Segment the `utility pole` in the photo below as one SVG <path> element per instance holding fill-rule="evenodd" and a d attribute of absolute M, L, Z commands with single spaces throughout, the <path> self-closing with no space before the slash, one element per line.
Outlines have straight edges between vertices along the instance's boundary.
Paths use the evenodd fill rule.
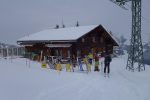
<path fill-rule="evenodd" d="M 142 8 L 141 4 L 141 0 L 109 0 L 116 4 L 123 8 L 123 9 L 127 9 L 124 6 L 126 3 L 127 2 L 131 1 L 132 5 L 131 3 L 132 9 L 132 30 L 131 37 L 130 46 L 128 54 L 128 58 L 127 62 L 126 69 L 133 71 L 136 69 L 138 69 L 138 71 L 146 70 L 145 69 L 144 61 L 143 52 L 143 48 L 141 34 L 141 8 Z M 134 67 L 135 63 L 137 63 L 137 67 Z"/>

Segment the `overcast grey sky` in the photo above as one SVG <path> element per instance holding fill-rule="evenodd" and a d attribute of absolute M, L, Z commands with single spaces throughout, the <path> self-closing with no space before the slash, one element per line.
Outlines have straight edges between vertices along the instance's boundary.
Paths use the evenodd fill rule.
<path fill-rule="evenodd" d="M 131 11 L 129 10 L 124 10 L 111 2 L 108 0 L 0 0 L 0 41 L 6 43 L 15 44 L 17 40 L 18 39 L 26 35 L 40 31 L 48 28 L 52 28 L 56 26 L 56 24 L 57 24 L 61 25 L 62 21 L 63 19 L 63 21 L 67 28 L 75 25 L 77 20 L 78 20 L 80 25 L 91 25 L 102 24 L 107 30 L 111 30 L 113 33 L 118 34 L 130 34 L 131 32 Z M 148 35 L 148 32 L 150 35 L 150 4 L 150 0 L 142 0 L 142 6 L 143 4 L 142 11 L 142 16 L 147 19 L 142 19 L 142 33 Z"/>

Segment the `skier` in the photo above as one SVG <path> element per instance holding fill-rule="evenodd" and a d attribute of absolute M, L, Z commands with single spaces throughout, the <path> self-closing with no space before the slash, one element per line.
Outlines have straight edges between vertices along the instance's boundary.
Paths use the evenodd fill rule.
<path fill-rule="evenodd" d="M 85 56 L 83 60 L 85 65 L 86 65 L 87 73 L 90 72 L 91 72 L 91 64 L 88 63 L 88 59 L 86 55 Z"/>
<path fill-rule="evenodd" d="M 92 66 L 92 61 L 93 57 L 92 53 L 89 53 L 88 56 L 88 61 Z"/>
<path fill-rule="evenodd" d="M 96 53 L 94 59 L 95 57 L 95 67 L 94 71 L 99 71 L 100 70 L 99 67 L 99 57 Z"/>
<path fill-rule="evenodd" d="M 103 68 L 104 64 L 104 58 L 105 60 L 103 53 L 100 53 L 99 56 L 99 61 L 101 72 L 102 70 L 104 67 Z"/>
<path fill-rule="evenodd" d="M 105 61 L 104 59 L 105 64 L 104 71 L 105 76 L 108 75 L 109 78 L 110 68 L 110 63 L 112 59 L 110 55 L 108 54 L 105 55 Z M 107 73 L 106 72 L 107 69 Z"/>
<path fill-rule="evenodd" d="M 69 60 L 66 65 L 66 70 L 67 72 L 71 72 L 71 67 L 70 69 L 71 65 Z"/>
<path fill-rule="evenodd" d="M 58 62 L 58 64 L 57 62 L 55 66 L 57 71 L 61 71 L 62 69 L 60 62 Z"/>
<path fill-rule="evenodd" d="M 82 62 L 81 58 L 78 58 L 78 63 L 80 71 L 83 71 Z"/>
<path fill-rule="evenodd" d="M 71 59 L 71 66 L 73 73 L 75 69 L 76 68 L 76 64 L 77 62 L 75 58 L 76 58 L 74 54 L 73 55 Z"/>

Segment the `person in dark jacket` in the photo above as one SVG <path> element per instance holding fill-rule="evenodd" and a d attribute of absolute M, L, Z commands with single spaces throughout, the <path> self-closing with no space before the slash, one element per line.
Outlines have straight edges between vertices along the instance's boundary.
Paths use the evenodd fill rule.
<path fill-rule="evenodd" d="M 105 64 L 104 68 L 104 72 L 106 75 L 106 71 L 107 69 L 107 74 L 111 73 L 110 72 L 110 63 L 112 59 L 110 55 L 108 53 L 107 55 L 106 53 L 104 62 Z"/>

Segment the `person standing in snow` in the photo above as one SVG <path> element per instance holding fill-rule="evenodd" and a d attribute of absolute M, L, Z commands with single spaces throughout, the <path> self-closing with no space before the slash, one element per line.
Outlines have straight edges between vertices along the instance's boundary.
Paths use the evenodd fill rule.
<path fill-rule="evenodd" d="M 104 71 L 105 76 L 106 74 L 106 69 L 107 71 L 108 76 L 110 72 L 110 63 L 112 59 L 110 55 L 108 54 L 106 54 L 105 57 L 104 64 L 105 62 Z"/>
<path fill-rule="evenodd" d="M 99 67 L 99 57 L 96 53 L 94 57 L 95 59 L 95 66 L 94 71 L 99 71 L 100 70 Z"/>
<path fill-rule="evenodd" d="M 92 65 L 93 56 L 92 53 L 89 53 L 88 56 L 88 62 Z"/>
<path fill-rule="evenodd" d="M 80 58 L 78 58 L 78 63 L 80 72 L 81 71 L 83 71 L 82 63 L 82 59 Z"/>
<path fill-rule="evenodd" d="M 58 61 L 55 66 L 55 68 L 57 71 L 61 71 L 62 69 L 61 63 Z"/>
<path fill-rule="evenodd" d="M 103 68 L 104 64 L 104 58 L 105 60 L 104 55 L 105 54 L 101 53 L 99 55 L 99 59 L 100 69 L 103 69 L 104 67 Z M 101 71 L 102 71 L 103 70 L 101 70 Z"/>
<path fill-rule="evenodd" d="M 69 60 L 66 65 L 66 70 L 67 72 L 71 72 L 71 66 L 70 62 L 72 61 Z"/>
<path fill-rule="evenodd" d="M 84 63 L 86 66 L 87 72 L 91 72 L 91 64 L 88 63 L 88 59 L 86 55 L 85 54 L 84 60 L 83 58 Z"/>
<path fill-rule="evenodd" d="M 73 53 L 73 56 L 71 58 L 71 66 L 73 73 L 76 67 L 77 62 L 76 59 L 75 55 Z"/>

